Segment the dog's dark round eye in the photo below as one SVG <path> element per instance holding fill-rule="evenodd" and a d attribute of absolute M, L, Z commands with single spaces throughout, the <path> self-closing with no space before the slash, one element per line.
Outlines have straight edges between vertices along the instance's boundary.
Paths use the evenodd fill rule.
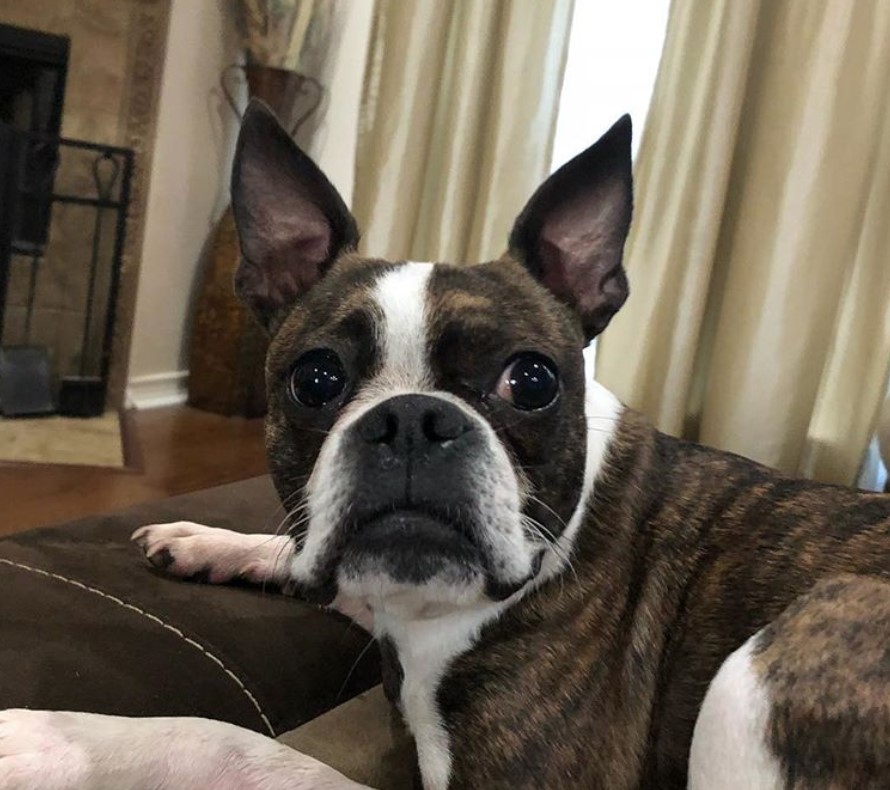
<path fill-rule="evenodd" d="M 559 390 L 559 381 L 555 365 L 549 360 L 538 354 L 527 353 L 516 357 L 503 372 L 495 388 L 495 394 L 515 407 L 524 410 L 534 410 L 543 408 L 551 404 L 557 397 Z"/>
<path fill-rule="evenodd" d="M 289 388 L 292 399 L 298 404 L 312 408 L 319 408 L 336 399 L 342 392 L 346 383 L 346 373 L 338 356 L 329 349 L 310 351 L 299 358 L 291 373 Z"/>

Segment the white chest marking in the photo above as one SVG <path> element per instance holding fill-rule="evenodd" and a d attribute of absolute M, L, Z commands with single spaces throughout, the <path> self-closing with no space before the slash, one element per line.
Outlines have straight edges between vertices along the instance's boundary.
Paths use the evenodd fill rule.
<path fill-rule="evenodd" d="M 386 635 L 395 643 L 403 673 L 400 695 L 403 712 L 416 743 L 419 764 L 425 790 L 446 790 L 450 781 L 452 761 L 449 738 L 438 708 L 436 697 L 441 679 L 453 659 L 470 648 L 475 642 L 482 627 L 488 622 L 495 619 L 511 602 L 505 601 L 491 604 L 483 608 L 466 610 L 439 617 L 407 621 L 401 618 L 388 616 L 386 612 L 375 614 L 374 627 L 378 636 Z"/>

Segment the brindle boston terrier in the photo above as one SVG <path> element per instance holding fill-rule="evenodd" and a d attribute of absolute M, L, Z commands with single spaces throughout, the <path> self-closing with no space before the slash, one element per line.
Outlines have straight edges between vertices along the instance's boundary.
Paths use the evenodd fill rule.
<path fill-rule="evenodd" d="M 184 578 L 202 571 L 219 583 L 236 576 L 276 581 L 312 601 L 348 612 L 380 639 L 398 669 L 394 695 L 415 740 L 424 788 L 699 788 L 889 788 L 890 779 L 890 497 L 791 479 L 742 458 L 664 436 L 595 383 L 585 371 L 583 351 L 628 297 L 621 255 L 631 216 L 630 121 L 623 117 L 602 139 L 549 178 L 520 213 L 503 259 L 473 267 L 359 258 L 356 225 L 334 188 L 263 107 L 253 104 L 244 120 L 233 177 L 234 207 L 244 256 L 236 288 L 273 335 L 267 365 L 269 462 L 281 496 L 299 518 L 290 537 L 246 536 L 186 523 L 145 527 L 133 536 L 151 561 Z M 331 768 L 256 734 L 201 719 L 132 720 L 78 713 L 6 712 L 0 731 L 0 786 L 29 788 L 92 787 L 358 788 Z"/>

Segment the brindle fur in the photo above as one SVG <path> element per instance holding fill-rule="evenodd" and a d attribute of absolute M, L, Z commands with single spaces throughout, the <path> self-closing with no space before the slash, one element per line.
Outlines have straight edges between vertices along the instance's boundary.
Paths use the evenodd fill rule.
<path fill-rule="evenodd" d="M 749 460 L 664 436 L 639 414 L 625 410 L 577 540 L 570 569 L 514 606 L 484 632 L 478 646 L 456 660 L 438 692 L 451 740 L 454 788 L 487 787 L 684 788 L 693 726 L 706 688 L 726 657 L 822 578 L 845 572 L 879 574 L 890 572 L 890 497 L 786 478 Z M 430 355 L 436 386 L 462 396 L 496 426 L 529 488 L 547 507 L 530 502 L 527 512 L 558 535 L 576 506 L 583 464 L 577 434 L 587 430 L 581 416 L 582 334 L 573 313 L 548 297 L 518 264 L 507 258 L 486 266 L 438 268 L 430 286 Z M 357 380 L 373 374 L 377 362 L 368 285 L 391 264 L 347 256 L 297 305 L 273 340 L 267 370 L 269 396 L 268 443 L 274 478 L 284 498 L 301 488 L 337 412 L 296 410 L 285 393 L 286 376 L 296 358 L 311 347 L 334 347 Z M 544 350 L 558 362 L 564 385 L 561 408 L 546 415 L 520 415 L 481 397 L 491 386 L 491 362 L 528 347 Z"/>
<path fill-rule="evenodd" d="M 606 465 L 608 473 L 597 485 L 573 555 L 573 569 L 529 596 L 486 630 L 475 649 L 457 659 L 440 687 L 439 698 L 451 737 L 454 760 L 452 787 L 517 787 L 651 788 L 684 788 L 693 726 L 707 686 L 725 658 L 820 579 L 844 572 L 885 575 L 890 569 L 890 497 L 790 479 L 746 459 L 667 437 L 654 430 L 641 415 L 626 411 Z M 890 685 L 880 688 L 885 702 Z"/>
<path fill-rule="evenodd" d="M 768 623 L 756 663 L 774 699 L 770 745 L 787 771 L 802 778 L 801 758 L 821 750 L 828 758 L 809 764 L 819 790 L 862 778 L 871 755 L 888 748 L 886 659 L 875 641 L 855 662 L 837 638 L 826 664 L 809 663 L 805 654 L 835 626 L 880 640 L 890 620 L 882 582 L 829 581 L 842 573 L 882 576 L 890 572 L 890 498 L 788 478 L 745 459 L 663 436 L 633 411 L 624 411 L 573 547 L 570 567 L 514 605 L 485 629 L 476 645 L 453 661 L 436 691 L 453 758 L 450 788 L 684 788 L 693 727 L 706 690 L 725 658 Z M 600 427 L 585 424 L 582 347 L 603 329 L 628 295 L 620 257 L 631 216 L 630 122 L 627 118 L 543 183 L 519 216 L 504 260 L 478 267 L 436 266 L 427 293 L 428 354 L 434 387 L 460 397 L 489 421 L 511 456 L 523 492 L 531 494 L 524 511 L 556 537 L 577 507 L 582 486 L 586 432 Z M 268 452 L 275 482 L 285 502 L 294 504 L 338 415 L 350 408 L 350 391 L 319 410 L 299 409 L 287 395 L 287 377 L 299 355 L 313 348 L 332 348 L 342 360 L 349 380 L 359 386 L 380 366 L 374 333 L 379 317 L 369 292 L 376 278 L 394 264 L 358 258 L 356 225 L 330 183 L 260 106 L 250 105 L 243 131 L 232 189 L 245 259 L 238 281 L 242 295 L 275 334 L 268 358 Z M 517 351 L 538 351 L 556 362 L 562 385 L 557 403 L 524 413 L 489 395 L 503 367 Z M 808 694 L 850 695 L 851 724 L 873 729 L 859 740 L 860 769 L 839 759 L 830 719 L 812 719 L 792 683 L 805 675 Z M 394 644 L 385 640 L 390 692 L 400 684 Z M 869 623 L 868 606 L 880 619 Z"/>
<path fill-rule="evenodd" d="M 885 790 L 890 770 L 890 583 L 874 577 L 845 575 L 822 581 L 793 604 L 758 636 L 755 645 L 755 668 L 768 692 L 772 708 L 768 726 L 769 745 L 781 763 L 787 787 L 814 790 Z"/>

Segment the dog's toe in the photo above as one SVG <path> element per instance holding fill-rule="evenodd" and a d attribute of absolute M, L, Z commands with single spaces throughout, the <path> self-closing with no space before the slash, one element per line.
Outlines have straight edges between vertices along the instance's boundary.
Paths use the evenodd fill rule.
<path fill-rule="evenodd" d="M 190 580 L 199 583 L 205 584 L 214 583 L 212 568 L 206 567 L 197 571 L 190 576 Z"/>
<path fill-rule="evenodd" d="M 148 525 L 136 530 L 131 537 L 152 566 L 173 577 L 214 584 L 225 583 L 237 579 L 255 583 L 262 583 L 278 578 L 289 554 L 284 550 L 291 547 L 290 539 L 285 536 L 248 535 L 189 522 Z"/>
<path fill-rule="evenodd" d="M 130 540 L 143 548 L 148 539 L 152 526 L 143 526 L 134 531 L 130 537 Z"/>
<path fill-rule="evenodd" d="M 154 567 L 176 577 L 191 578 L 208 563 L 202 559 L 199 544 L 208 537 L 219 531 L 206 526 L 189 522 L 172 522 L 174 523 L 148 525 L 137 529 L 130 538 L 142 551 L 148 562 Z"/>
<path fill-rule="evenodd" d="M 152 553 L 146 553 L 146 557 L 150 564 L 159 569 L 165 570 L 174 564 L 175 559 L 170 549 L 165 546 Z"/>

